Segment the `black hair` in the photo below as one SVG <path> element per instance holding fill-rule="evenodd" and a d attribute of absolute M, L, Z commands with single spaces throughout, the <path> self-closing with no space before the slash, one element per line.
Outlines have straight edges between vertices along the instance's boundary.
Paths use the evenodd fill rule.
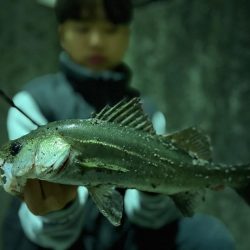
<path fill-rule="evenodd" d="M 57 0 L 55 7 L 56 16 L 59 24 L 61 24 L 66 21 L 70 19 L 76 20 L 87 19 L 95 19 L 97 16 L 97 9 L 100 4 L 103 4 L 104 9 L 106 16 L 108 20 L 115 24 L 128 24 L 132 21 L 133 13 L 133 8 L 131 0 Z"/>

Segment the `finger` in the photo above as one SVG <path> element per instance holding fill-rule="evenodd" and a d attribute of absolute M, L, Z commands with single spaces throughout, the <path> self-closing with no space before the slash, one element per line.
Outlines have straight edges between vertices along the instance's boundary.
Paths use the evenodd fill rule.
<path fill-rule="evenodd" d="M 41 196 L 44 201 L 46 199 L 46 197 L 43 186 L 41 180 L 37 181 L 39 182 L 39 186 L 41 191 Z"/>
<path fill-rule="evenodd" d="M 52 183 L 44 181 L 43 183 L 43 187 L 45 194 L 46 198 L 44 202 L 48 212 L 50 212 L 63 209 L 67 204 L 76 198 L 77 192 L 77 187 L 75 186 L 64 185 Z"/>
<path fill-rule="evenodd" d="M 52 196 L 56 199 L 63 202 L 64 204 L 64 200 L 66 201 L 75 199 L 76 198 L 77 190 L 77 186 L 66 185 L 53 183 L 45 181 L 42 181 L 42 187 L 47 201 L 48 197 Z"/>
<path fill-rule="evenodd" d="M 77 192 L 77 186 L 73 186 L 51 183 L 46 181 L 34 180 L 28 180 L 24 192 L 24 200 L 31 212 L 37 215 L 43 215 L 50 212 L 62 209 L 70 202 L 76 198 Z"/>
<path fill-rule="evenodd" d="M 44 206 L 44 199 L 42 196 L 41 188 L 40 184 L 38 180 L 30 179 L 29 179 L 26 184 L 26 185 L 24 189 L 23 199 L 24 201 L 27 205 L 31 212 L 32 212 L 35 214 L 39 213 L 39 211 L 42 211 Z"/>

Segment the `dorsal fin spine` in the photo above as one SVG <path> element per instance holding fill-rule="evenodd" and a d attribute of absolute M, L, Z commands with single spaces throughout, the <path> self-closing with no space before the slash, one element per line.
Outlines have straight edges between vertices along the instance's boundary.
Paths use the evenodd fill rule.
<path fill-rule="evenodd" d="M 133 126 L 134 126 L 140 122 L 140 121 L 144 121 L 144 117 L 141 116 L 135 119 L 128 125 Z"/>
<path fill-rule="evenodd" d="M 141 112 L 137 111 L 132 115 L 130 115 L 126 118 L 125 118 L 124 122 L 122 122 L 123 125 L 130 126 L 132 127 L 134 123 L 135 119 L 136 120 L 134 116 L 140 113 Z M 125 122 L 126 120 L 126 124 Z M 128 118 L 130 119 L 127 119 Z"/>
<path fill-rule="evenodd" d="M 128 115 L 124 120 L 120 120 L 120 119 L 116 122 L 120 122 L 121 125 L 127 125 L 128 124 L 129 125 L 134 119 L 134 118 L 133 114 Z"/>
<path fill-rule="evenodd" d="M 143 131 L 145 128 L 146 123 L 147 125 L 146 121 L 141 121 L 143 122 L 139 124 L 134 128 L 139 129 L 140 129 L 144 128 Z"/>
<path fill-rule="evenodd" d="M 127 102 L 126 103 L 126 99 L 121 100 L 120 102 L 115 105 L 111 107 L 109 107 L 109 110 L 104 113 L 100 119 L 108 121 L 109 121 L 113 120 L 109 117 L 112 116 L 113 116 L 114 112 L 117 115 L 123 113 L 121 112 L 127 109 L 127 107 L 128 107 L 136 101 L 138 102 L 137 98 L 133 99 L 132 99 Z M 123 108 L 120 108 L 121 107 Z"/>
<path fill-rule="evenodd" d="M 112 123 L 116 123 L 122 126 L 127 126 L 137 130 L 143 131 L 152 134 L 150 135 L 155 135 L 155 131 L 153 127 L 151 122 L 148 117 L 144 112 L 142 106 L 140 102 L 140 98 L 136 97 L 128 100 L 129 99 L 124 99 L 122 100 L 112 107 L 107 106 L 97 114 L 96 113 L 93 117 L 93 118 Z"/>
<path fill-rule="evenodd" d="M 105 120 L 106 120 L 106 118 L 110 116 L 112 113 L 117 112 L 114 110 L 119 110 L 119 107 L 125 105 L 126 105 L 125 99 L 123 100 L 122 100 L 113 106 L 111 108 L 109 105 L 105 106 L 104 110 L 103 110 L 104 112 L 101 111 L 98 115 L 98 119 Z"/>
<path fill-rule="evenodd" d="M 110 107 L 107 105 L 99 112 L 100 113 L 94 114 L 96 119 L 102 119 L 100 118 L 104 115 L 102 114 L 105 114 L 106 111 L 107 113 L 107 109 L 108 111 Z"/>
<path fill-rule="evenodd" d="M 120 114 L 122 114 L 122 110 L 118 110 L 114 112 L 107 117 L 109 118 L 105 120 L 109 122 L 110 121 L 115 121 L 116 117 L 119 117 Z"/>
<path fill-rule="evenodd" d="M 135 107 L 133 106 L 127 109 L 127 107 L 130 105 L 124 105 L 123 107 L 116 112 L 113 113 L 108 120 L 108 121 L 111 120 L 118 123 L 119 122 L 123 120 L 124 120 L 124 117 L 125 119 L 127 115 L 132 113 L 133 111 L 134 109 L 135 111 Z"/>
<path fill-rule="evenodd" d="M 131 108 L 125 110 L 122 114 L 122 115 L 115 119 L 114 121 L 117 122 L 122 122 L 120 123 L 125 124 L 127 119 L 127 118 L 132 117 L 136 116 L 134 115 L 141 113 L 137 110 L 136 109 L 133 105 L 133 107 L 129 107 Z"/>

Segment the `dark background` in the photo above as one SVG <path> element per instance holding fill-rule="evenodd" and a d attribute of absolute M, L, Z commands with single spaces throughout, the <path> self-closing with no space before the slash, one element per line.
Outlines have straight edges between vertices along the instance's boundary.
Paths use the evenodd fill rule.
<path fill-rule="evenodd" d="M 126 60 L 132 68 L 134 73 L 133 85 L 137 86 L 144 94 L 152 95 L 158 106 L 166 115 L 168 133 L 177 130 L 193 125 L 198 125 L 210 135 L 213 148 L 213 155 L 216 162 L 231 163 L 241 163 L 250 162 L 250 114 L 249 110 L 250 104 L 250 14 L 250 2 L 245 0 L 211 0 L 207 1 L 195 0 L 169 0 L 151 4 L 137 9 L 135 15 L 135 20 L 132 26 L 132 37 L 131 44 Z M 59 47 L 57 37 L 57 28 L 53 10 L 42 6 L 31 0 L 0 0 L 0 73 L 0 87 L 12 96 L 20 89 L 25 82 L 37 76 L 57 70 Z M 218 192 L 209 192 L 205 203 L 196 210 L 214 215 L 225 223 L 234 236 L 237 242 L 237 250 L 248 250 L 250 246 L 249 234 L 250 230 L 250 208 L 229 188 L 224 191 Z M 6 117 L 8 106 L 0 99 L 0 145 L 7 141 L 6 126 Z M 0 188 L 0 224 L 9 202 L 9 196 Z M 0 230 L 0 243 L 2 234 Z"/>

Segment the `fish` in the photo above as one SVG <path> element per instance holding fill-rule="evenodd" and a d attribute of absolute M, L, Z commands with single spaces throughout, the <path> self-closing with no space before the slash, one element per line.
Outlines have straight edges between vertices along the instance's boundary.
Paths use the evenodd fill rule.
<path fill-rule="evenodd" d="M 90 118 L 86 119 L 74 119 L 54 121 L 39 127 L 28 134 L 4 144 L 0 149 L 0 184 L 5 191 L 13 195 L 21 195 L 28 179 L 38 179 L 56 183 L 72 185 L 85 186 L 101 213 L 115 226 L 120 225 L 123 211 L 123 198 L 121 190 L 132 189 L 158 194 L 165 194 L 172 198 L 177 207 L 186 216 L 192 216 L 194 212 L 194 205 L 197 198 L 206 189 L 216 190 L 217 187 L 225 186 L 242 190 L 250 185 L 250 164 L 244 164 L 235 166 L 222 164 L 213 162 L 211 144 L 207 135 L 200 129 L 196 127 L 192 127 L 164 135 L 157 135 L 150 120 L 143 110 L 141 98 L 123 99 L 113 106 L 107 106 Z"/>

